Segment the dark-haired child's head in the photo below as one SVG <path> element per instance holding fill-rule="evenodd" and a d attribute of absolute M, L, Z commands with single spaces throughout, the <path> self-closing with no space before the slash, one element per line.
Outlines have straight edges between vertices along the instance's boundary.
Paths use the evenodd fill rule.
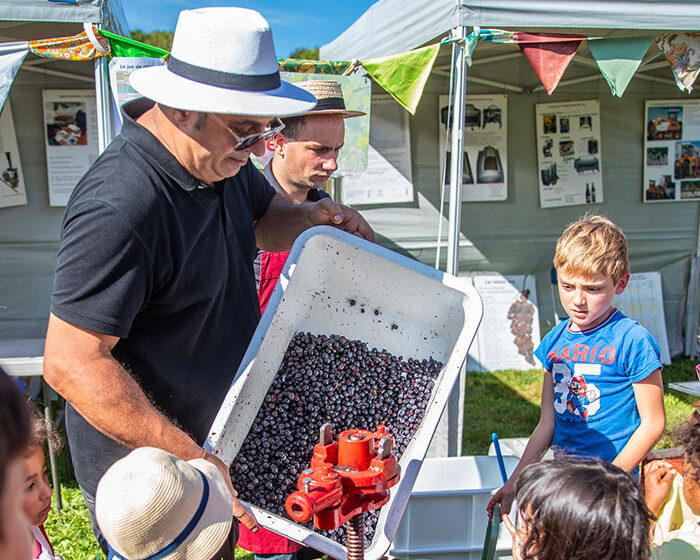
<path fill-rule="evenodd" d="M 58 451 L 62 443 L 58 435 L 41 415 L 35 413 L 32 417 L 32 440 L 24 454 L 25 477 L 24 482 L 23 510 L 32 525 L 42 525 L 46 520 L 51 508 L 52 489 L 49 483 L 44 452 L 44 446 L 50 441 L 54 450 Z"/>
<path fill-rule="evenodd" d="M 673 435 L 676 444 L 684 447 L 683 462 L 683 492 L 686 503 L 696 515 L 700 515 L 700 423 L 684 423 L 675 428 Z"/>
<path fill-rule="evenodd" d="M 29 415 L 25 401 L 13 381 L 0 368 L 0 557 L 4 560 L 29 560 L 31 556 L 31 536 L 27 519 L 22 510 L 23 484 L 24 479 L 23 456 L 29 444 L 31 431 Z"/>
<path fill-rule="evenodd" d="M 650 554 L 649 531 L 650 515 L 639 487 L 624 471 L 608 463 L 598 460 L 563 460 L 537 462 L 524 470 L 519 479 L 516 495 L 519 509 L 520 529 L 514 537 L 514 556 L 527 560 L 584 559 L 647 560 Z"/>

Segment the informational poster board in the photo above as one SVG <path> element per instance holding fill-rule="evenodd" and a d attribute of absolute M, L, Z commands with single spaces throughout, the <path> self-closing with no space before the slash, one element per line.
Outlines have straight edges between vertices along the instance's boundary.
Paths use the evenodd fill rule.
<path fill-rule="evenodd" d="M 504 93 L 493 95 L 471 95 L 466 97 L 462 182 L 462 198 L 463 202 L 484 201 L 498 201 L 507 199 L 507 97 Z M 451 113 L 449 105 L 449 96 L 440 96 L 439 101 L 440 143 L 440 154 L 445 153 L 444 170 L 445 183 L 449 185 L 451 153 L 449 146 L 445 150 L 445 141 L 451 142 L 445 131 L 451 127 Z"/>
<path fill-rule="evenodd" d="M 374 94 L 372 98 L 372 107 L 367 168 L 364 173 L 348 173 L 349 169 L 339 166 L 339 172 L 342 176 L 341 185 L 341 199 L 344 204 L 358 205 L 412 202 L 414 198 L 411 167 L 408 113 L 392 98 L 387 94 Z"/>
<path fill-rule="evenodd" d="M 673 100 L 647 100 L 645 106 L 644 177 L 643 190 L 643 202 L 667 202 L 700 200 L 700 99 L 675 99 Z"/>
<path fill-rule="evenodd" d="M 8 98 L 0 115 L 0 207 L 6 207 L 26 205 L 27 201 L 24 177 L 16 137 L 10 100 Z"/>
<path fill-rule="evenodd" d="M 659 345 L 662 364 L 670 364 L 671 360 L 666 328 L 660 271 L 655 272 L 637 273 L 632 274 L 628 285 L 623 294 L 614 296 L 613 305 L 617 307 L 627 316 L 639 322 L 650 332 Z"/>
<path fill-rule="evenodd" d="M 45 133 L 45 141 L 47 162 L 50 206 L 65 206 L 76 184 L 98 156 L 98 139 L 96 101 L 94 90 L 42 90 Z"/>
<path fill-rule="evenodd" d="M 547 208 L 573 205 L 603 203 L 603 197 L 602 168 L 603 170 L 600 127 L 600 108 L 598 99 L 586 101 L 536 104 L 537 149 L 539 173 L 540 207 Z"/>
<path fill-rule="evenodd" d="M 473 283 L 480 295 L 484 306 L 484 315 L 478 332 L 476 341 L 477 353 L 471 357 L 480 365 L 482 370 L 515 369 L 523 370 L 541 367 L 533 352 L 540 342 L 539 318 L 536 291 L 536 284 L 534 276 L 489 274 L 473 276 Z M 470 369 L 477 364 L 469 364 Z"/>
<path fill-rule="evenodd" d="M 113 57 L 109 64 L 109 74 L 110 86 L 115 106 L 115 112 L 116 126 L 114 132 L 115 135 L 119 133 L 122 120 L 119 108 L 125 103 L 141 96 L 137 91 L 132 88 L 129 82 L 129 77 L 131 73 L 138 69 L 153 66 L 158 66 L 164 64 L 164 60 L 160 58 L 138 57 Z"/>

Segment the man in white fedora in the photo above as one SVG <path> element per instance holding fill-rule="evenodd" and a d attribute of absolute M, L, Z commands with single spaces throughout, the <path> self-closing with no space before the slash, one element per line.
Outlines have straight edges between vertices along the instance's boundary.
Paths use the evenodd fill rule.
<path fill-rule="evenodd" d="M 265 177 L 278 193 L 282 194 L 296 204 L 309 201 L 314 202 L 330 196 L 323 188 L 337 169 L 339 153 L 344 144 L 345 130 L 344 119 L 363 116 L 364 112 L 346 109 L 341 84 L 332 80 L 309 80 L 295 83 L 296 86 L 314 95 L 317 100 L 316 106 L 303 114 L 281 119 L 285 127 L 267 144 L 273 148 L 273 155 L 263 171 Z M 289 252 L 270 252 L 260 251 L 255 263 L 255 268 L 261 311 L 265 309 Z"/>
<path fill-rule="evenodd" d="M 67 431 L 77 478 L 91 513 L 95 535 L 101 538 L 94 520 L 94 497 L 98 481 L 110 465 L 138 446 L 161 448 L 186 461 L 201 457 L 215 465 L 230 483 L 227 465 L 201 447 L 256 327 L 260 315 L 252 266 L 257 247 L 272 251 L 286 251 L 300 232 L 313 225 L 330 224 L 373 241 L 374 234 L 358 213 L 327 200 L 296 205 L 276 193 L 249 161 L 250 153 L 263 154 L 263 143 L 283 127 L 276 117 L 302 113 L 316 106 L 314 96 L 280 79 L 269 23 L 255 11 L 238 8 L 206 8 L 180 12 L 168 65 L 138 70 L 131 77 L 132 86 L 144 96 L 123 106 L 123 130 L 78 183 L 68 203 L 62 229 L 44 357 L 44 377 L 66 400 Z M 234 497 L 232 514 L 252 530 L 258 528 L 254 519 Z"/>

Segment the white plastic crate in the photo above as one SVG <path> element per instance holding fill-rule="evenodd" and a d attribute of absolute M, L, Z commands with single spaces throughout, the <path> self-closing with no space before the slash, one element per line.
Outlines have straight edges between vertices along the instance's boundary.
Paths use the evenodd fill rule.
<path fill-rule="evenodd" d="M 401 458 L 401 481 L 391 491 L 391 500 L 382 508 L 374 538 L 365 553 L 366 560 L 376 560 L 388 551 L 419 469 L 482 317 L 483 307 L 477 292 L 468 282 L 331 227 L 315 227 L 300 235 L 291 251 L 274 292 L 212 427 L 206 446 L 226 462 L 233 463 L 282 361 L 285 350 L 296 331 L 306 331 L 316 334 L 337 334 L 363 342 L 396 355 L 425 359 L 431 356 L 445 364 L 436 381 L 432 397 L 420 426 Z M 261 525 L 340 560 L 346 557 L 345 547 L 296 523 L 256 507 L 249 503 Z"/>
<path fill-rule="evenodd" d="M 424 460 L 399 527 L 395 535 L 390 555 L 407 560 L 480 560 L 488 523 L 485 508 L 492 495 L 503 484 L 496 456 L 466 456 L 446 458 L 432 458 Z M 510 534 L 502 524 L 496 549 L 499 557 L 511 556 L 512 544 Z M 504 456 L 505 467 L 509 476 L 518 464 L 519 458 L 512 456 Z"/>

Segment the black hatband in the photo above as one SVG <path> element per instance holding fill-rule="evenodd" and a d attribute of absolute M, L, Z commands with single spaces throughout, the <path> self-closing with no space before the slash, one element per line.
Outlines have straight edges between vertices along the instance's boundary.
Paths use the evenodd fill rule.
<path fill-rule="evenodd" d="M 246 75 L 219 71 L 190 64 L 170 56 L 167 63 L 168 69 L 176 75 L 204 84 L 227 89 L 249 91 L 268 91 L 280 87 L 281 81 L 278 70 L 271 74 L 259 75 Z"/>

